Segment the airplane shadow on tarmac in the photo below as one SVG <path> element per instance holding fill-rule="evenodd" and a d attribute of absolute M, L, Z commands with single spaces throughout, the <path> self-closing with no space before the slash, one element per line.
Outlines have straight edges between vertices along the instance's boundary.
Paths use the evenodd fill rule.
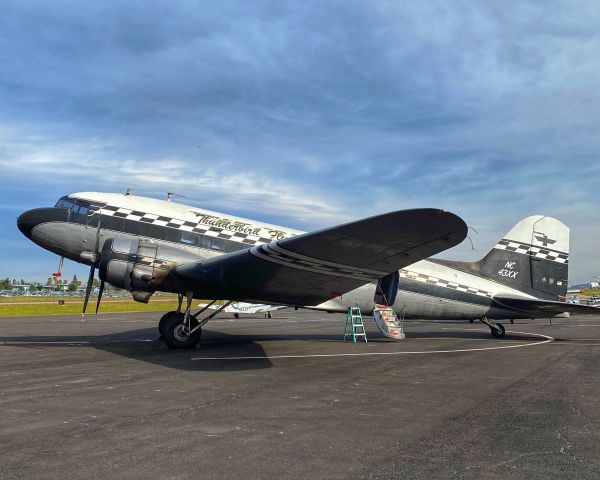
<path fill-rule="evenodd" d="M 340 335 L 322 334 L 230 334 L 205 330 L 199 345 L 196 349 L 176 350 L 168 349 L 157 336 L 156 328 L 147 328 L 118 333 L 93 336 L 40 336 L 0 337 L 0 346 L 5 345 L 22 348 L 60 348 L 64 349 L 81 348 L 87 349 L 92 348 L 128 358 L 179 370 L 194 371 L 236 371 L 269 368 L 273 366 L 261 344 L 267 342 L 294 342 L 332 343 L 332 352 L 340 346 L 342 339 Z M 491 340 L 489 332 L 476 330 L 458 330 L 454 331 L 408 332 L 408 340 L 460 339 L 471 340 Z M 369 335 L 369 344 L 388 344 L 397 342 L 373 333 Z M 532 337 L 527 335 L 511 334 L 505 339 L 512 341 L 531 341 Z M 191 357 L 224 357 L 224 360 L 191 361 Z M 291 355 L 302 354 L 302 347 L 298 348 L 297 343 L 294 349 L 287 352 Z M 243 357 L 235 360 L 226 357 Z M 330 353 L 322 350 L 318 353 Z M 494 340 L 500 343 L 504 340 Z M 244 357 L 259 357 L 249 359 Z"/>

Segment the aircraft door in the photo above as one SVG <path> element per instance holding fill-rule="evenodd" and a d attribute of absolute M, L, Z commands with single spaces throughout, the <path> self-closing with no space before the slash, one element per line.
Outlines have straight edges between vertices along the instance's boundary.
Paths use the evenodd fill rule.
<path fill-rule="evenodd" d="M 399 285 L 399 272 L 397 271 L 378 280 L 374 297 L 374 303 L 381 305 L 391 306 L 395 303 Z"/>

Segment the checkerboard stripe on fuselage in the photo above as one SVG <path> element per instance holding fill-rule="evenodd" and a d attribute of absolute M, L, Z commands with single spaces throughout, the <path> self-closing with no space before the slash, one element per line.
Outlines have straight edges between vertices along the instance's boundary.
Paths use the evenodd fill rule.
<path fill-rule="evenodd" d="M 263 244 L 272 241 L 272 238 L 268 238 L 213 226 L 183 220 L 124 208 L 110 205 L 99 206 L 91 205 L 89 210 L 102 215 L 106 215 L 133 221 L 137 221 L 154 225 L 185 231 L 216 238 L 220 238 L 246 244 L 249 246 Z"/>

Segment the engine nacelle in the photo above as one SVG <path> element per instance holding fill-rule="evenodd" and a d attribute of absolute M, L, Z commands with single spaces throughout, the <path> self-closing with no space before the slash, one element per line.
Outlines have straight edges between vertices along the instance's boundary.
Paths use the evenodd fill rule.
<path fill-rule="evenodd" d="M 147 302 L 151 295 L 143 295 L 142 292 L 167 291 L 179 291 L 178 285 L 167 278 L 170 271 L 178 265 L 199 260 L 197 256 L 183 250 L 158 244 L 151 241 L 140 239 L 130 239 L 110 238 L 105 241 L 101 251 L 99 269 L 99 278 L 115 287 L 138 293 L 139 301 Z"/>

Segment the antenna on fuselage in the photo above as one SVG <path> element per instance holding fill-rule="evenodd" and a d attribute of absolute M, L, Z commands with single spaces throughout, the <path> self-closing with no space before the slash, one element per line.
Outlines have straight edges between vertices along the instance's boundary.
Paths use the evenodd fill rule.
<path fill-rule="evenodd" d="M 126 191 L 125 195 L 128 196 L 132 194 L 134 190 L 133 188 L 127 188 Z"/>
<path fill-rule="evenodd" d="M 184 195 L 173 192 L 167 192 L 167 200 L 168 202 L 172 202 L 172 198 L 175 197 L 184 197 Z"/>

